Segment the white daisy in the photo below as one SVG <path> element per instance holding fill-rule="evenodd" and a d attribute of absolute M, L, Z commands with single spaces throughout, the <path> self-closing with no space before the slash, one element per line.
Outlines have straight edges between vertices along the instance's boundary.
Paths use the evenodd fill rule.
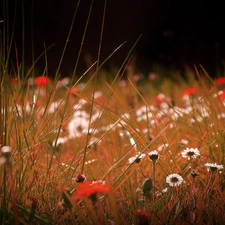
<path fill-rule="evenodd" d="M 69 85 L 69 84 L 71 80 L 69 77 L 66 77 L 58 81 L 57 86 L 57 88 L 61 87 L 65 87 L 65 86 Z"/>
<path fill-rule="evenodd" d="M 10 146 L 2 146 L 1 151 L 4 157 L 1 158 L 1 160 L 0 165 L 4 163 L 8 163 L 9 162 L 12 150 L 12 147 Z"/>
<path fill-rule="evenodd" d="M 62 100 L 58 100 L 60 101 L 55 101 L 50 104 L 48 111 L 48 113 L 53 114 L 55 111 L 56 113 L 56 109 L 57 111 L 62 104 Z"/>
<path fill-rule="evenodd" d="M 215 163 L 205 163 L 204 167 L 205 166 L 208 167 L 209 170 L 211 170 L 211 172 L 214 172 L 218 170 L 222 170 L 224 168 L 223 165 L 219 165 Z"/>
<path fill-rule="evenodd" d="M 163 194 L 167 192 L 168 190 L 167 186 L 166 188 L 165 188 L 161 191 Z"/>
<path fill-rule="evenodd" d="M 185 145 L 189 144 L 188 143 L 188 140 L 184 139 L 183 138 L 180 142 L 180 144 Z"/>
<path fill-rule="evenodd" d="M 75 117 L 69 122 L 68 126 L 69 136 L 71 138 L 80 137 L 85 133 L 87 133 L 89 126 L 89 121 L 88 119 L 84 117 L 81 117 L 77 116 L 79 117 Z"/>
<path fill-rule="evenodd" d="M 157 151 L 161 151 L 167 148 L 169 145 L 167 143 L 165 144 L 160 145 L 157 149 Z"/>
<path fill-rule="evenodd" d="M 168 192 L 168 188 L 167 187 L 162 190 L 160 191 L 162 192 L 158 192 L 157 195 L 158 197 L 162 196 Z"/>
<path fill-rule="evenodd" d="M 2 146 L 1 150 L 3 154 L 10 154 L 12 150 L 12 147 L 8 146 Z"/>
<path fill-rule="evenodd" d="M 145 154 L 137 154 L 137 155 L 128 159 L 130 164 L 134 162 L 137 163 L 138 163 L 142 160 L 141 159 L 145 157 Z"/>
<path fill-rule="evenodd" d="M 59 146 L 63 144 L 68 140 L 67 137 L 60 137 L 58 138 L 52 142 L 52 146 L 55 147 Z"/>
<path fill-rule="evenodd" d="M 150 160 L 154 161 L 157 160 L 158 160 L 159 156 L 158 151 L 156 150 L 149 152 L 148 156 Z"/>
<path fill-rule="evenodd" d="M 198 149 L 196 148 L 187 148 L 181 152 L 182 157 L 185 158 L 190 159 L 188 160 L 195 158 L 196 158 L 201 155 L 200 154 L 200 153 Z"/>
<path fill-rule="evenodd" d="M 171 174 L 166 177 L 166 183 L 167 183 L 172 187 L 178 186 L 181 185 L 182 181 L 183 183 L 183 178 L 178 174 L 174 174 L 176 173 L 172 174 Z"/>

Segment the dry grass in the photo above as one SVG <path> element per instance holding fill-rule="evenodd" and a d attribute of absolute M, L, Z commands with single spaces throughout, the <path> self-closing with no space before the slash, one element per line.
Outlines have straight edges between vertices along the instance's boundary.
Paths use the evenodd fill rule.
<path fill-rule="evenodd" d="M 10 77 L 3 77 L 1 84 L 1 134 L 2 146 L 12 146 L 10 157 L 3 161 L 0 168 L 1 184 L 0 192 L 1 206 L 1 223 L 6 224 L 104 224 L 108 222 L 114 224 L 224 224 L 224 171 L 218 169 L 214 172 L 210 172 L 204 164 L 213 163 L 224 166 L 224 103 L 219 96 L 215 96 L 219 89 L 208 78 L 185 82 L 179 79 L 177 83 L 162 79 L 159 87 L 147 79 L 134 82 L 117 78 L 110 83 L 97 77 L 98 85 L 94 86 L 94 82 L 90 81 L 81 87 L 82 80 L 74 85 L 79 88 L 76 93 L 70 95 L 71 84 L 60 87 L 58 80 L 44 86 L 27 85 L 28 80 L 22 80 L 13 85 L 9 81 Z M 111 192 L 104 195 L 98 194 L 94 202 L 88 197 L 78 201 L 74 197 L 80 184 L 74 181 L 78 174 L 84 174 L 87 181 L 94 181 L 101 180 L 111 187 Z M 170 187 L 165 178 L 172 173 L 180 174 L 184 181 L 180 186 Z M 187 148 L 198 148 L 200 153 L 199 157 L 189 160 L 182 157 L 181 152 Z M 155 164 L 155 180 L 153 180 L 153 162 L 149 159 L 148 153 L 157 149 L 159 157 Z M 196 87 L 197 93 L 191 95 L 185 100 L 183 93 L 187 87 Z M 129 162 L 128 158 L 137 157 L 141 154 L 146 154 L 139 162 Z M 148 178 L 154 183 L 146 188 L 143 184 Z M 138 217 L 145 218 L 146 214 L 149 222 L 143 221 Z M 142 213 L 134 213 L 138 208 Z M 7 156 L 2 153 L 2 159 Z M 167 191 L 162 192 L 165 187 Z"/>

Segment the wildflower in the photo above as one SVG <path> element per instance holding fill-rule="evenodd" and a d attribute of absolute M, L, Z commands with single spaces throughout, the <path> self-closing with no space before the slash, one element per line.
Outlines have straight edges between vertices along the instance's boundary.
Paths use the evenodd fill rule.
<path fill-rule="evenodd" d="M 79 91 L 77 87 L 74 87 L 70 89 L 69 93 L 70 95 L 74 95 L 78 94 L 78 90 Z"/>
<path fill-rule="evenodd" d="M 100 97 L 95 98 L 95 102 L 97 106 L 103 106 L 104 100 L 104 98 L 99 96 Z"/>
<path fill-rule="evenodd" d="M 155 150 L 150 152 L 149 152 L 148 156 L 150 160 L 154 161 L 158 160 L 159 157 L 158 152 L 159 151 Z"/>
<path fill-rule="evenodd" d="M 183 96 L 190 96 L 196 93 L 197 91 L 197 89 L 193 87 L 194 88 L 189 88 L 185 90 L 184 89 Z"/>
<path fill-rule="evenodd" d="M 128 159 L 130 164 L 134 162 L 137 163 L 138 163 L 142 160 L 141 159 L 145 157 L 145 154 L 137 154 L 137 155 Z"/>
<path fill-rule="evenodd" d="M 223 102 L 225 99 L 225 89 L 222 90 L 222 87 L 221 90 L 218 91 L 218 92 L 213 95 L 213 98 L 218 98 Z"/>
<path fill-rule="evenodd" d="M 193 178 L 197 177 L 199 175 L 197 171 L 193 170 L 192 169 L 191 175 Z"/>
<path fill-rule="evenodd" d="M 126 80 L 122 79 L 119 81 L 119 86 L 124 89 L 125 88 L 128 86 L 128 82 Z"/>
<path fill-rule="evenodd" d="M 9 146 L 3 146 L 1 149 L 1 150 L 4 155 L 11 154 L 12 148 Z"/>
<path fill-rule="evenodd" d="M 60 101 L 55 101 L 51 102 L 51 104 L 49 106 L 48 113 L 53 114 L 51 113 L 55 113 L 58 109 L 59 111 L 59 107 L 63 104 L 62 100 L 58 100 Z"/>
<path fill-rule="evenodd" d="M 11 154 L 12 148 L 13 147 L 7 146 L 3 146 L 1 149 L 3 155 L 5 160 L 4 160 L 7 164 L 9 162 Z"/>
<path fill-rule="evenodd" d="M 168 110 L 170 108 L 171 104 L 171 98 L 168 97 L 161 93 L 157 95 L 155 99 L 155 105 L 161 109 L 166 110 Z"/>
<path fill-rule="evenodd" d="M 139 225 L 148 225 L 150 221 L 149 220 L 149 214 L 139 209 L 138 209 L 134 211 L 134 214 L 137 215 L 139 221 Z"/>
<path fill-rule="evenodd" d="M 184 139 L 183 138 L 180 142 L 181 145 L 187 145 L 188 144 L 188 140 Z"/>
<path fill-rule="evenodd" d="M 133 77 L 133 81 L 136 82 L 141 81 L 139 80 L 143 79 L 143 74 L 134 74 Z"/>
<path fill-rule="evenodd" d="M 168 192 L 168 188 L 167 187 L 163 189 L 162 188 L 161 192 L 158 192 L 157 195 L 159 197 L 164 195 Z"/>
<path fill-rule="evenodd" d="M 110 190 L 110 186 L 98 181 L 99 182 L 91 182 L 85 181 L 87 182 L 79 183 L 79 187 L 77 189 L 74 194 L 74 199 L 79 200 L 80 200 L 86 197 L 90 197 L 92 200 L 96 200 L 96 195 L 99 193 L 103 194 L 110 193 L 111 189 Z"/>
<path fill-rule="evenodd" d="M 198 149 L 196 148 L 185 148 L 187 149 L 183 150 L 181 154 L 183 158 L 188 158 L 190 160 L 194 158 L 198 158 L 196 157 L 200 156 L 200 153 Z"/>
<path fill-rule="evenodd" d="M 155 81 L 158 77 L 158 75 L 154 73 L 149 73 L 148 76 L 149 81 Z"/>
<path fill-rule="evenodd" d="M 63 144 L 68 140 L 66 139 L 68 138 L 60 137 L 58 138 L 52 142 L 52 146 L 55 147 L 57 147 Z"/>
<path fill-rule="evenodd" d="M 74 115 L 74 118 L 69 122 L 68 126 L 69 136 L 70 138 L 79 137 L 83 135 L 83 133 L 87 133 L 88 131 L 89 126 L 89 122 L 88 118 L 85 118 L 83 114 L 79 114 L 81 115 Z"/>
<path fill-rule="evenodd" d="M 50 83 L 50 79 L 48 77 L 42 76 L 37 76 L 39 77 L 35 78 L 34 83 L 37 87 L 45 87 Z"/>
<path fill-rule="evenodd" d="M 155 99 L 155 102 L 157 106 L 160 106 L 165 100 L 166 96 L 163 94 L 161 93 L 157 95 Z"/>
<path fill-rule="evenodd" d="M 142 106 L 136 110 L 136 115 L 137 121 L 141 121 L 143 120 L 151 122 L 153 115 L 148 109 L 147 110 L 145 105 L 143 106 Z"/>
<path fill-rule="evenodd" d="M 86 178 L 83 174 L 79 174 L 75 177 L 77 178 L 73 178 L 74 181 L 78 183 L 81 183 L 85 181 L 86 179 Z"/>
<path fill-rule="evenodd" d="M 225 89 L 221 92 L 220 96 L 220 100 L 223 101 L 225 100 Z"/>
<path fill-rule="evenodd" d="M 157 151 L 162 151 L 162 150 L 167 148 L 169 146 L 166 142 L 166 144 L 160 145 L 157 149 Z"/>
<path fill-rule="evenodd" d="M 16 78 L 10 78 L 10 84 L 13 86 L 17 85 L 19 82 L 20 81 Z"/>
<path fill-rule="evenodd" d="M 214 82 L 214 83 L 217 87 L 221 85 L 224 85 L 225 83 L 225 77 L 219 77 L 221 78 L 217 78 Z"/>
<path fill-rule="evenodd" d="M 57 86 L 58 88 L 67 86 L 67 84 L 68 86 L 71 80 L 69 77 L 66 77 L 62 79 L 57 82 Z"/>
<path fill-rule="evenodd" d="M 165 188 L 161 191 L 163 194 L 167 192 L 168 190 L 167 186 L 166 188 Z"/>
<path fill-rule="evenodd" d="M 215 163 L 205 163 L 204 167 L 205 166 L 208 167 L 209 171 L 210 169 L 212 173 L 218 170 L 222 170 L 224 168 L 223 165 L 219 165 Z"/>
<path fill-rule="evenodd" d="M 166 177 L 166 183 L 168 183 L 171 187 L 180 186 L 182 184 L 183 180 L 183 178 L 178 174 L 174 174 L 176 173 L 172 174 L 171 174 Z"/>

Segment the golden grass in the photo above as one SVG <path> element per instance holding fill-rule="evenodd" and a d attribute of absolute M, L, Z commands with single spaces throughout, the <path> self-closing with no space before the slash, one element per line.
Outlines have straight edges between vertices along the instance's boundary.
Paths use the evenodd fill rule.
<path fill-rule="evenodd" d="M 137 82 L 131 80 L 133 73 L 128 80 L 123 80 L 118 77 L 112 78 L 110 83 L 99 75 L 85 84 L 83 89 L 72 95 L 68 94 L 72 84 L 64 87 L 57 87 L 57 78 L 48 85 L 40 88 L 33 85 L 27 85 L 27 78 L 14 85 L 10 84 L 10 75 L 3 76 L 1 82 L 1 138 L 2 146 L 12 146 L 11 158 L 0 165 L 0 202 L 1 206 L 0 217 L 2 224 L 104 224 L 108 222 L 112 224 L 144 224 L 141 219 L 142 215 L 133 213 L 138 209 L 148 214 L 149 224 L 224 224 L 224 179 L 225 175 L 223 170 L 212 173 L 203 165 L 208 162 L 224 165 L 224 102 L 218 97 L 214 97 L 218 90 L 207 75 L 198 79 L 185 82 L 180 78 L 175 82 L 168 79 L 150 81 L 145 78 Z M 87 181 L 103 180 L 110 186 L 112 191 L 108 194 L 103 195 L 99 194 L 94 202 L 88 197 L 78 202 L 73 198 L 79 185 L 73 179 L 79 174 L 85 174 Z M 155 181 L 148 191 L 143 193 L 143 184 L 146 179 L 152 179 L 153 173 L 153 165 L 147 154 L 156 149 L 159 153 L 159 159 L 156 164 L 156 172 Z M 166 182 L 166 176 L 175 173 L 180 174 L 185 181 L 179 186 L 171 188 Z M 181 153 L 186 147 L 199 149 L 201 156 L 191 160 L 182 158 Z M 190 87 L 195 87 L 199 92 L 190 96 L 188 101 L 184 101 L 183 92 Z M 128 159 L 139 154 L 147 155 L 138 163 L 134 162 L 129 163 Z M 190 173 L 194 171 L 199 175 L 193 178 Z M 167 192 L 161 193 L 166 186 Z M 82 83 L 82 79 L 74 85 Z M 123 81 L 127 86 L 122 87 Z M 2 153 L 1 159 L 6 156 Z"/>

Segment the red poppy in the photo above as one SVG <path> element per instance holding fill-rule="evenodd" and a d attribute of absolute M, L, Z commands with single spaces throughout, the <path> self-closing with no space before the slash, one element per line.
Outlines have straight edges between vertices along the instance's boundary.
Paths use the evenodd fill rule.
<path fill-rule="evenodd" d="M 189 88 L 184 91 L 183 96 L 189 96 L 196 93 L 197 91 L 197 89 L 193 87 L 194 88 Z"/>
<path fill-rule="evenodd" d="M 42 76 L 37 76 L 39 77 L 35 78 L 34 83 L 36 86 L 41 87 L 45 87 L 50 83 L 50 79 L 48 77 Z"/>
<path fill-rule="evenodd" d="M 216 86 L 224 85 L 225 83 L 225 77 L 221 77 L 217 79 L 214 81 L 214 82 Z"/>
<path fill-rule="evenodd" d="M 70 89 L 69 94 L 72 95 L 76 95 L 78 92 L 78 88 L 76 87 L 72 87 L 74 88 Z"/>
<path fill-rule="evenodd" d="M 103 105 L 104 101 L 105 100 L 101 97 L 99 97 L 95 99 L 96 101 L 96 105 L 101 106 Z"/>
<path fill-rule="evenodd" d="M 16 86 L 19 82 L 17 78 L 10 78 L 10 81 L 11 85 L 15 86 L 15 84 Z"/>
<path fill-rule="evenodd" d="M 164 94 L 158 94 L 160 95 L 156 96 L 155 101 L 157 107 L 159 107 L 164 101 L 165 103 L 165 98 L 166 98 Z"/>
<path fill-rule="evenodd" d="M 222 94 L 220 96 L 220 100 L 223 101 L 225 100 L 225 88 L 222 92 Z"/>
<path fill-rule="evenodd" d="M 139 220 L 139 225 L 149 225 L 149 214 L 139 209 L 138 209 L 134 211 L 135 215 L 137 215 L 137 216 Z"/>
<path fill-rule="evenodd" d="M 99 181 L 95 182 L 91 182 L 85 181 L 87 182 L 80 183 L 77 189 L 74 194 L 73 198 L 77 200 L 80 200 L 86 197 L 92 197 L 99 193 L 104 194 L 110 193 L 111 189 L 109 185 L 105 185 L 105 184 Z"/>

